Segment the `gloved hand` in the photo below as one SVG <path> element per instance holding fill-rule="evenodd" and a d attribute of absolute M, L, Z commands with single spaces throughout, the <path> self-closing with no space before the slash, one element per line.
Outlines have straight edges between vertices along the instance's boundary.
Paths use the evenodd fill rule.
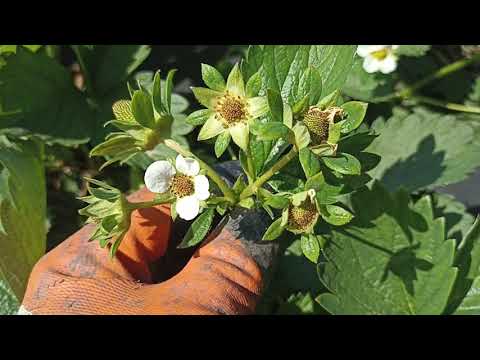
<path fill-rule="evenodd" d="M 278 248 L 275 242 L 260 242 L 262 235 L 268 225 L 268 221 L 260 211 L 236 209 L 211 233 L 182 270 L 178 274 L 159 284 L 152 283 L 152 273 L 149 267 L 165 255 L 172 230 L 169 206 L 162 205 L 154 208 L 133 211 L 131 226 L 114 259 L 110 259 L 107 249 L 102 249 L 97 242 L 88 242 L 89 236 L 93 229 L 92 225 L 85 226 L 43 257 L 36 265 L 31 274 L 22 307 L 33 314 L 253 314 Z M 152 201 L 154 194 L 143 188 L 129 197 L 129 201 Z"/>

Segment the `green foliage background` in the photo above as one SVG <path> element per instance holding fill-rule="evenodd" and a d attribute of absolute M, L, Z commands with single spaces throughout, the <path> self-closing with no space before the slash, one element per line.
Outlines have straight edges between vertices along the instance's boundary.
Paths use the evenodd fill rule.
<path fill-rule="evenodd" d="M 32 267 L 41 256 L 79 228 L 84 220 L 76 213 L 82 205 L 76 198 L 86 194 L 85 176 L 100 178 L 127 192 L 137 190 L 143 183 L 143 171 L 152 161 L 170 156 L 173 152 L 161 144 L 147 154 L 139 154 L 122 166 L 112 166 L 99 174 L 102 159 L 89 157 L 87 153 L 113 129 L 102 125 L 113 118 L 111 107 L 114 101 L 128 96 L 127 84 L 152 89 L 153 71 L 161 69 L 163 75 L 171 68 L 179 68 L 173 95 L 174 139 L 194 152 L 210 165 L 218 162 L 211 146 L 196 141 L 197 130 L 185 122 L 185 115 L 199 109 L 188 88 L 201 84 L 200 63 L 215 65 L 226 76 L 236 61 L 242 59 L 241 68 L 246 80 L 258 72 L 263 81 L 260 93 L 273 88 L 292 106 L 306 93 L 315 91 L 323 97 L 340 88 L 342 101 L 361 100 L 369 103 L 365 122 L 356 132 L 357 137 L 339 143 L 345 150 L 356 141 L 365 143 L 355 156 L 369 166 L 368 176 L 355 194 L 330 186 L 328 196 L 338 197 L 357 215 L 351 223 L 333 230 L 323 221 L 321 225 L 327 242 L 316 265 L 303 256 L 300 240 L 285 238 L 281 245 L 283 253 L 274 278 L 257 311 L 263 314 L 480 314 L 480 223 L 474 223 L 477 210 L 469 209 L 452 197 L 436 192 L 440 187 L 467 179 L 480 165 L 480 115 L 452 110 L 450 103 L 480 108 L 480 69 L 476 63 L 430 83 L 410 97 L 385 100 L 385 96 L 399 91 L 447 65 L 477 55 L 475 46 L 467 53 L 459 46 L 401 45 L 398 70 L 391 74 L 367 74 L 362 67 L 362 59 L 355 55 L 356 46 L 342 45 L 178 47 L 138 45 L 0 45 L 0 314 L 16 312 Z M 276 161 L 286 146 L 281 140 L 256 141 L 253 150 L 257 174 Z M 321 76 L 323 87 L 315 89 L 313 84 L 302 80 L 307 68 Z M 75 86 L 72 64 L 77 64 L 84 76 L 82 86 Z M 271 180 L 270 185 L 279 187 L 294 178 L 284 175 Z M 226 150 L 219 161 L 235 159 L 235 153 Z M 299 171 L 292 166 L 286 170 L 293 174 Z M 368 130 L 378 136 L 362 136 Z"/>

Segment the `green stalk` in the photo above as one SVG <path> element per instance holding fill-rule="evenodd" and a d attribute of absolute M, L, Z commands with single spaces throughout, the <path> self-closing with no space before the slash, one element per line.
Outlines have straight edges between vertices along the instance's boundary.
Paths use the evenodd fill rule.
<path fill-rule="evenodd" d="M 174 197 L 171 198 L 166 200 L 164 199 L 155 200 L 151 201 L 143 202 L 131 203 L 133 202 L 128 202 L 127 205 L 130 210 L 141 209 L 146 208 L 150 208 L 155 206 L 164 204 L 169 203 L 174 200 Z"/>
<path fill-rule="evenodd" d="M 290 162 L 290 161 L 296 157 L 298 152 L 297 148 L 293 145 L 292 149 L 277 162 L 268 170 L 258 178 L 250 185 L 244 189 L 239 198 L 240 201 L 252 195 L 257 192 L 260 187 L 274 175 Z"/>
<path fill-rule="evenodd" d="M 192 157 L 196 159 L 199 163 L 201 167 L 205 170 L 208 176 L 211 180 L 215 182 L 222 192 L 227 199 L 233 204 L 235 204 L 237 199 L 235 194 L 217 172 L 207 164 L 192 153 L 182 147 L 176 142 L 170 139 L 168 139 L 164 142 L 166 146 L 180 154 L 187 157 Z"/>
<path fill-rule="evenodd" d="M 476 107 L 468 106 L 461 104 L 453 103 L 422 96 L 412 96 L 411 99 L 414 100 L 428 104 L 440 107 L 451 110 L 471 113 L 475 113 L 480 114 L 480 107 Z"/>
<path fill-rule="evenodd" d="M 410 86 L 402 90 L 386 96 L 378 98 L 377 101 L 388 101 L 392 100 L 396 98 L 405 99 L 411 96 L 416 91 L 422 88 L 433 81 L 443 78 L 472 64 L 480 60 L 480 53 L 468 58 L 462 59 L 445 66 Z"/>
<path fill-rule="evenodd" d="M 85 80 L 86 90 L 87 94 L 92 98 L 95 98 L 94 94 L 94 90 L 92 84 L 91 78 L 80 50 L 79 45 L 71 45 L 72 48 L 75 54 Z"/>

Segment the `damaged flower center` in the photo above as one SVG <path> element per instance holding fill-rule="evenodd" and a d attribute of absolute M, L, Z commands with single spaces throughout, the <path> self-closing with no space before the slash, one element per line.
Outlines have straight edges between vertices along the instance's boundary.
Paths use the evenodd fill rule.
<path fill-rule="evenodd" d="M 236 123 L 245 121 L 247 118 L 247 107 L 245 103 L 240 96 L 236 96 L 226 93 L 218 102 L 216 108 L 217 113 L 220 115 L 220 119 L 228 127 L 235 125 Z"/>
<path fill-rule="evenodd" d="M 317 107 L 311 107 L 304 116 L 303 122 L 308 129 L 311 135 L 314 144 L 317 145 L 323 142 L 327 141 L 329 134 L 329 127 L 330 123 L 333 123 L 336 116 L 341 116 L 343 113 L 343 109 L 337 107 L 333 107 L 323 110 Z"/>
<path fill-rule="evenodd" d="M 288 226 L 293 229 L 298 230 L 306 230 L 317 220 L 318 214 L 315 204 L 309 199 L 308 199 L 299 206 L 295 206 L 291 205 L 288 210 L 289 214 L 288 219 Z"/>
<path fill-rule="evenodd" d="M 187 196 L 193 195 L 195 190 L 194 185 L 193 179 L 189 176 L 182 174 L 176 174 L 174 176 L 171 183 L 170 188 L 171 193 L 175 195 L 176 197 L 181 198 Z"/>

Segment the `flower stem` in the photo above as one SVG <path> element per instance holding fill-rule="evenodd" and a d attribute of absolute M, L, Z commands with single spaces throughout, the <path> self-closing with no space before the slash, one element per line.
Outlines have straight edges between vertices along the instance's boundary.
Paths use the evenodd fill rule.
<path fill-rule="evenodd" d="M 196 159 L 199 163 L 201 167 L 205 170 L 208 176 L 211 180 L 215 182 L 220 189 L 224 195 L 232 204 L 236 203 L 236 196 L 234 192 L 230 188 L 217 172 L 207 164 L 192 153 L 184 148 L 176 142 L 170 139 L 168 139 L 164 142 L 166 146 L 180 154 L 187 157 L 192 157 Z"/>
<path fill-rule="evenodd" d="M 436 106 L 451 110 L 471 113 L 475 113 L 480 114 L 480 107 L 467 106 L 462 104 L 452 103 L 423 96 L 412 96 L 411 99 L 414 100 L 435 106 Z"/>
<path fill-rule="evenodd" d="M 95 98 L 94 94 L 94 90 L 92 85 L 92 81 L 85 62 L 79 45 L 71 45 L 71 47 L 75 54 L 79 65 L 83 76 L 85 80 L 86 90 L 87 93 L 90 97 Z"/>
<path fill-rule="evenodd" d="M 404 99 L 408 98 L 413 95 L 414 92 L 422 88 L 433 81 L 443 78 L 472 64 L 480 60 L 480 53 L 475 55 L 470 58 L 465 58 L 452 63 L 445 66 L 441 68 L 410 86 L 402 90 L 383 97 L 378 98 L 377 101 L 389 101 L 397 98 Z"/>
<path fill-rule="evenodd" d="M 298 149 L 294 146 L 292 149 L 277 162 L 268 170 L 258 178 L 250 185 L 244 189 L 240 195 L 239 200 L 242 200 L 252 195 L 268 180 L 285 166 L 293 159 L 297 156 Z"/>
<path fill-rule="evenodd" d="M 155 206 L 164 204 L 169 203 L 175 199 L 173 196 L 172 198 L 168 199 L 161 199 L 144 202 L 137 202 L 131 203 L 133 202 L 128 202 L 128 208 L 131 210 L 147 208 L 153 207 Z"/>

